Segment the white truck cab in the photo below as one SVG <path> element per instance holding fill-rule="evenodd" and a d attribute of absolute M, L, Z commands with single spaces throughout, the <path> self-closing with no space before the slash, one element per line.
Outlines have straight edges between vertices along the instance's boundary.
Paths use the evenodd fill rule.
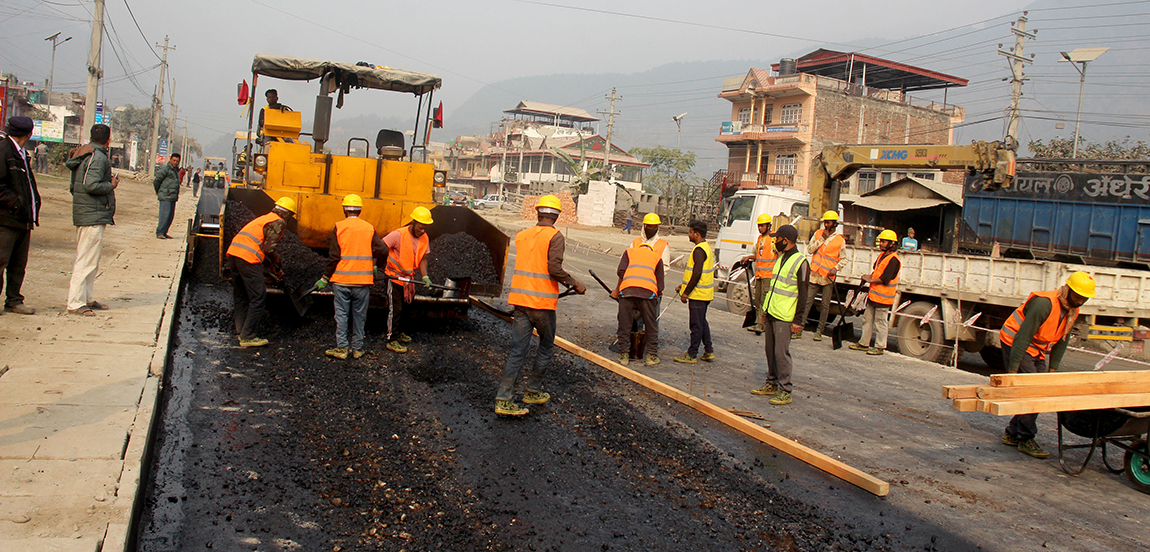
<path fill-rule="evenodd" d="M 748 307 L 748 294 L 740 276 L 740 285 L 734 285 L 729 289 L 725 282 L 730 277 L 730 267 L 743 258 L 754 253 L 754 247 L 759 234 L 756 221 L 760 214 L 767 213 L 774 219 L 785 217 L 789 223 L 807 215 L 809 198 L 806 193 L 794 190 L 778 188 L 738 190 L 732 197 L 725 199 L 722 207 L 718 232 L 714 244 L 716 259 L 716 275 L 719 291 L 727 293 L 728 309 L 737 314 L 744 314 Z M 781 225 L 774 222 L 773 229 Z"/>

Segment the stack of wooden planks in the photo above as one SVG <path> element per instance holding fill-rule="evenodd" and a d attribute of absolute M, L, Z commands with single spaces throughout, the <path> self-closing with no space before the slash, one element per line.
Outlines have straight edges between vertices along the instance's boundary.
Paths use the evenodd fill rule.
<path fill-rule="evenodd" d="M 1150 406 L 1150 370 L 1134 371 L 1062 372 L 1027 374 L 1000 374 L 990 376 L 990 385 L 963 385 L 943 386 L 943 398 L 952 399 L 954 409 L 960 411 L 979 411 L 1001 416 L 1024 414 Z"/>

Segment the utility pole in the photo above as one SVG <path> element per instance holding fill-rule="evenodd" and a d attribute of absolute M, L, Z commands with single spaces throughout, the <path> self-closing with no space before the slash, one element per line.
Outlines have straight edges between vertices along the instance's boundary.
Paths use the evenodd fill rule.
<path fill-rule="evenodd" d="M 176 125 L 176 120 L 177 108 L 174 100 L 175 98 L 176 79 L 173 79 L 172 87 L 170 93 L 170 110 L 168 132 L 168 146 L 169 156 L 176 151 L 175 147 Z"/>
<path fill-rule="evenodd" d="M 1012 90 L 1011 105 L 1009 109 L 1009 119 L 1005 141 L 1006 147 L 1014 151 L 1018 150 L 1017 132 L 1020 118 L 1020 102 L 1022 95 L 1022 86 L 1025 81 L 1023 70 L 1025 63 L 1033 63 L 1033 53 L 1029 59 L 1024 57 L 1024 44 L 1027 39 L 1035 40 L 1037 31 L 1027 32 L 1025 27 L 1028 20 L 1026 16 L 1028 12 L 1024 12 L 1012 26 L 1012 31 L 1016 37 L 1016 42 L 1013 52 L 1007 52 L 1000 49 L 999 54 L 1009 58 L 1012 75 Z M 1003 45 L 999 44 L 999 49 Z"/>
<path fill-rule="evenodd" d="M 50 68 L 50 73 L 48 81 L 48 96 L 46 101 L 49 120 L 54 121 L 50 111 L 52 98 L 52 93 L 54 77 L 54 60 L 57 46 L 72 39 L 71 35 L 63 40 L 58 41 L 59 35 L 62 34 L 58 32 L 44 39 L 52 42 L 52 54 Z M 81 132 L 81 138 L 83 137 Z"/>
<path fill-rule="evenodd" d="M 606 139 L 604 163 L 603 167 L 606 176 L 604 180 L 610 181 L 612 174 L 610 168 L 611 166 L 609 158 L 611 150 L 611 143 L 613 128 L 613 123 L 615 115 L 620 114 L 615 112 L 615 103 L 622 100 L 622 96 L 616 96 L 616 90 L 613 86 L 611 96 L 605 96 L 610 102 L 610 108 L 608 112 L 598 111 L 600 115 L 608 115 L 608 127 Z"/>
<path fill-rule="evenodd" d="M 168 47 L 169 40 L 168 36 L 165 36 L 162 58 L 161 70 L 157 92 L 152 101 L 153 117 L 152 133 L 149 152 L 146 161 L 148 169 L 148 178 L 151 179 L 154 175 L 157 151 L 159 130 L 160 112 L 162 105 L 163 87 L 166 76 L 167 62 L 167 54 L 169 50 L 176 50 L 174 46 Z"/>
<path fill-rule="evenodd" d="M 88 66 L 88 75 L 83 122 L 81 136 L 84 134 L 83 129 L 88 129 L 95 123 L 96 105 L 98 94 L 99 79 L 103 77 L 100 65 L 105 0 L 95 0 L 95 8 L 93 14 L 92 30 Z"/>
<path fill-rule="evenodd" d="M 189 153 L 188 136 L 188 124 L 187 119 L 185 116 L 184 125 L 184 130 L 181 149 L 181 163 L 185 163 L 185 161 L 188 157 Z M 184 165 L 187 166 L 191 165 Z"/>

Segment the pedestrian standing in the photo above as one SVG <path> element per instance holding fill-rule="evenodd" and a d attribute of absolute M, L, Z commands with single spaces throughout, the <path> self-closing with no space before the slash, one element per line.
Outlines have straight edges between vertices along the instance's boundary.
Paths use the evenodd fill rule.
<path fill-rule="evenodd" d="M 880 355 L 884 354 L 888 339 L 889 314 L 897 296 L 897 287 L 901 265 L 897 252 L 898 244 L 897 236 L 893 230 L 884 230 L 878 236 L 879 246 L 882 251 L 874 263 L 872 273 L 861 277 L 862 282 L 869 285 L 867 305 L 864 312 L 862 333 L 859 342 L 852 344 L 850 349 L 866 351 L 868 355 Z M 875 334 L 874 343 L 870 346 L 872 329 Z"/>
<path fill-rule="evenodd" d="M 47 173 L 48 167 L 48 147 L 42 140 L 34 149 L 37 166 L 37 172 L 42 174 Z"/>
<path fill-rule="evenodd" d="M 193 198 L 198 197 L 198 192 L 200 187 L 201 179 L 201 169 L 196 169 L 192 177 L 193 193 Z"/>
<path fill-rule="evenodd" d="M 903 239 L 901 243 L 901 249 L 908 251 L 918 251 L 918 242 L 915 238 L 915 230 L 912 228 L 908 228 L 907 234 Z"/>
<path fill-rule="evenodd" d="M 73 224 L 77 229 L 77 248 L 68 295 L 67 308 L 69 313 L 85 316 L 95 316 L 95 310 L 105 310 L 108 306 L 93 299 L 94 286 L 102 251 L 102 240 L 107 226 L 113 224 L 116 207 L 114 190 L 118 187 L 119 177 L 112 175 L 108 151 L 110 143 L 110 126 L 95 123 L 90 130 L 90 143 L 75 150 L 65 164 L 71 171 L 70 192 L 73 198 L 72 207 Z"/>
<path fill-rule="evenodd" d="M 811 268 L 796 246 L 798 230 L 790 225 L 782 225 L 774 235 L 776 248 L 779 252 L 763 305 L 765 313 L 765 353 L 768 365 L 766 381 L 762 386 L 751 391 L 754 395 L 774 395 L 769 402 L 773 405 L 786 405 L 792 403 L 792 360 L 789 349 L 792 334 L 802 330 L 795 316 L 799 305 L 803 303 L 804 296 L 810 288 L 801 284 L 806 281 Z"/>
<path fill-rule="evenodd" d="M 527 379 L 523 402 L 530 404 L 545 404 L 550 398 L 550 394 L 543 391 L 542 383 L 551 362 L 556 331 L 556 312 L 559 295 L 559 282 L 571 287 L 579 294 L 585 294 L 586 287 L 563 269 L 565 246 L 564 236 L 554 226 L 562 210 L 560 201 L 555 195 L 544 195 L 536 202 L 537 225 L 519 232 L 515 238 L 516 257 L 508 303 L 513 306 L 512 334 L 509 355 L 503 371 L 496 397 L 495 411 L 497 415 L 522 416 L 529 413 L 529 409 L 519 406 L 514 400 L 515 387 L 530 350 L 532 331 L 538 332 L 539 342 Z"/>
<path fill-rule="evenodd" d="M 831 299 L 834 293 L 834 287 L 836 275 L 845 265 L 846 260 L 840 255 L 846 239 L 835 232 L 840 220 L 837 211 L 827 210 L 822 217 L 822 226 L 812 237 L 807 246 L 807 253 L 811 255 L 811 268 L 806 299 L 801 312 L 802 314 L 796 322 L 801 327 L 791 337 L 799 340 L 802 336 L 802 328 L 805 324 L 817 293 L 821 296 L 819 321 L 813 340 L 821 342 L 827 323 Z"/>
<path fill-rule="evenodd" d="M 429 276 L 427 261 L 427 255 L 429 251 L 429 239 L 425 231 L 433 222 L 429 209 L 421 206 L 415 208 L 411 214 L 411 222 L 389 233 L 383 240 L 389 249 L 385 271 L 388 280 L 387 284 L 389 307 L 387 322 L 387 349 L 396 353 L 408 353 L 407 344 L 413 339 L 402 331 L 404 310 L 403 305 L 412 301 L 416 292 L 415 283 L 415 271 L 419 269 L 426 294 L 430 294 L 432 282 Z"/>
<path fill-rule="evenodd" d="M 190 181 L 187 180 L 187 168 L 179 168 L 179 179 L 181 186 L 190 186 Z"/>
<path fill-rule="evenodd" d="M 331 282 L 336 324 L 336 347 L 324 352 L 328 356 L 343 360 L 350 354 L 356 360 L 364 355 L 364 330 L 371 288 L 374 284 L 378 266 L 385 263 L 388 249 L 371 224 L 359 217 L 363 207 L 363 199 L 355 194 L 348 194 L 342 202 L 345 219 L 337 223 L 329 239 L 329 261 L 325 275 L 314 286 L 323 291 Z"/>
<path fill-rule="evenodd" d="M 1080 307 L 1096 294 L 1096 283 L 1091 275 L 1081 270 L 1071 274 L 1059 289 L 1041 292 L 1031 292 L 1027 300 L 1006 320 L 1000 332 L 1004 364 L 1009 373 L 1024 373 L 1057 372 L 1068 346 L 1070 333 L 1076 321 Z M 1013 416 L 1000 439 L 1003 444 L 1016 447 L 1020 452 L 1039 459 L 1051 456 L 1036 443 L 1038 414 L 1022 414 Z"/>
<path fill-rule="evenodd" d="M 266 295 L 264 267 L 282 280 L 282 262 L 275 248 L 286 228 L 286 221 L 295 215 L 297 207 L 295 200 L 286 196 L 278 199 L 272 211 L 249 222 L 236 234 L 227 250 L 227 254 L 232 271 L 234 325 L 241 347 L 260 347 L 268 344 L 268 340 L 255 336 L 255 331 L 263 318 Z"/>
<path fill-rule="evenodd" d="M 8 120 L 4 133 L 0 135 L 0 270 L 6 277 L 4 311 L 30 315 L 35 313 L 35 309 L 25 305 L 21 290 L 27 263 L 32 229 L 37 226 L 41 200 L 29 159 L 30 155 L 24 148 L 35 126 L 30 117 L 13 117 Z M 5 283 L 0 275 L 0 287 Z"/>
<path fill-rule="evenodd" d="M 672 358 L 676 362 L 694 364 L 699 360 L 713 362 L 715 358 L 709 325 L 706 316 L 708 307 L 714 296 L 714 269 L 715 257 L 712 249 L 706 240 L 707 226 L 705 222 L 697 220 L 690 222 L 688 236 L 690 241 L 695 244 L 683 276 L 683 282 L 677 289 L 681 302 L 689 304 L 690 346 L 683 355 Z M 702 344 L 704 351 L 701 357 L 696 357 Z"/>
<path fill-rule="evenodd" d="M 629 247 L 623 254 L 617 271 L 619 280 L 616 287 L 611 293 L 611 297 L 618 300 L 618 340 L 621 345 L 620 364 L 627 366 L 631 357 L 626 345 L 630 342 L 630 337 L 636 313 L 643 319 L 646 339 L 646 355 L 645 364 L 649 366 L 656 365 L 661 362 L 657 355 L 658 351 L 658 300 L 662 295 L 664 287 L 664 266 L 659 254 L 647 242 Z"/>
<path fill-rule="evenodd" d="M 157 239 L 172 239 L 168 232 L 173 221 L 175 205 L 178 199 L 180 184 L 178 172 L 181 154 L 175 153 L 170 156 L 169 162 L 161 165 L 154 175 L 153 185 L 156 192 L 159 206 L 159 218 L 156 233 Z"/>
<path fill-rule="evenodd" d="M 754 253 L 750 258 L 753 263 L 754 276 L 753 297 L 751 297 L 752 308 L 756 311 L 756 323 L 746 329 L 760 335 L 765 331 L 763 301 L 772 276 L 777 254 L 774 248 L 774 240 L 771 236 L 772 218 L 768 213 L 761 213 L 757 219 L 757 228 L 760 234 L 756 241 Z"/>

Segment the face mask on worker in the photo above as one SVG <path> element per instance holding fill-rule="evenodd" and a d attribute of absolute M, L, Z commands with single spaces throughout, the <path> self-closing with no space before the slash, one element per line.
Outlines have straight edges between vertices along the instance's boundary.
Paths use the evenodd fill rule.
<path fill-rule="evenodd" d="M 644 230 L 644 235 L 647 239 L 651 239 L 658 233 L 659 227 L 658 225 L 645 225 Z"/>
<path fill-rule="evenodd" d="M 1068 286 L 1064 286 L 1062 290 L 1064 298 L 1066 304 L 1075 309 L 1082 307 L 1087 302 L 1088 298 L 1078 294 L 1071 290 L 1070 290 Z"/>
<path fill-rule="evenodd" d="M 788 241 L 784 238 L 779 238 L 775 240 L 775 246 L 777 250 L 781 251 L 785 250 L 788 246 Z"/>

